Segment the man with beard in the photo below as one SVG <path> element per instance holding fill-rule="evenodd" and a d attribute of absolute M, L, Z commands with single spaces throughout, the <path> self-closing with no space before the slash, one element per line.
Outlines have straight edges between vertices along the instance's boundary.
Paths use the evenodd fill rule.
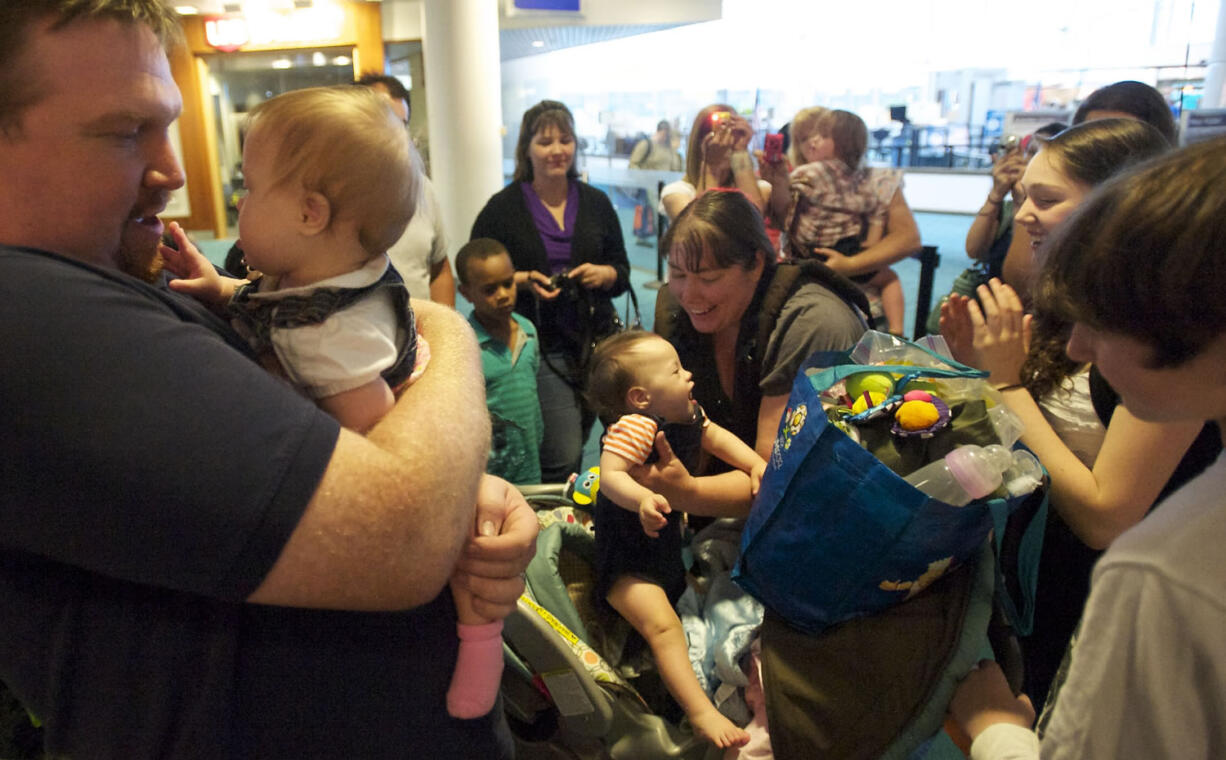
<path fill-rule="evenodd" d="M 423 302 L 416 311 L 420 329 L 437 353 L 428 372 L 366 438 L 352 433 L 263 371 L 228 325 L 188 299 L 148 282 L 168 194 L 184 182 L 167 134 L 182 105 L 162 44 L 178 35 L 176 17 L 161 0 L 25 0 L 0 5 L 0 351 L 6 358 L 0 377 L 0 523 L 0 677 L 44 725 L 46 748 L 51 755 L 102 757 L 414 757 L 427 748 L 437 757 L 509 757 L 509 740 L 499 710 L 471 722 L 449 719 L 443 701 L 455 653 L 455 613 L 445 586 L 452 575 L 475 593 L 489 617 L 504 617 L 516 602 L 537 529 L 532 513 L 505 482 L 482 475 L 489 438 L 476 345 L 461 316 Z M 468 540 L 474 520 L 502 527 L 502 534 Z M 251 460 L 271 463 L 258 469 L 236 466 Z"/>

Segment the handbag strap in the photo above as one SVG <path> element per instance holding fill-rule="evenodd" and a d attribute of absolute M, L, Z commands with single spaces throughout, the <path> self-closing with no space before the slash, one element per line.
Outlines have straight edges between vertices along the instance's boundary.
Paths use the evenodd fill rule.
<path fill-rule="evenodd" d="M 1014 598 L 1005 579 L 1005 569 L 1001 560 L 1007 522 L 1011 512 L 1009 501 L 1000 498 L 990 499 L 987 503 L 993 522 L 993 544 L 998 560 L 996 564 L 996 597 L 1015 632 L 1020 636 L 1029 636 L 1033 629 L 1039 564 L 1048 512 L 1050 494 L 1045 480 L 1042 501 L 1025 529 L 1019 553 L 1016 571 L 1021 599 Z"/>
<path fill-rule="evenodd" d="M 643 323 L 639 303 L 636 292 L 631 284 L 627 282 L 627 289 L 628 301 L 626 313 L 626 327 L 632 329 L 637 329 L 641 327 Z M 634 317 L 633 321 L 630 320 L 630 312 L 632 306 Z"/>

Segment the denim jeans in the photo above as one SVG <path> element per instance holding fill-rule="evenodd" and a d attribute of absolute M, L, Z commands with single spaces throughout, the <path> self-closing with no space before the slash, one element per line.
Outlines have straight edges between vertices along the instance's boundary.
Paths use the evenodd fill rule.
<path fill-rule="evenodd" d="M 544 425 L 544 436 L 540 451 L 540 459 L 542 483 L 563 483 L 571 473 L 578 472 L 582 462 L 583 447 L 591 430 L 595 417 L 587 408 L 577 388 L 582 386 L 581 373 L 573 358 L 561 353 L 550 352 L 543 355 L 537 377 L 539 395 Z"/>

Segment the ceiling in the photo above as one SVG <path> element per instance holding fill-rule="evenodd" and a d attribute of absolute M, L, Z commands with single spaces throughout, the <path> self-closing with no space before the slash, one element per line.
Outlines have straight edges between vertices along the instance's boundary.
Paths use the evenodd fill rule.
<path fill-rule="evenodd" d="M 654 25 L 580 26 L 563 26 L 505 29 L 500 30 L 500 58 L 504 61 L 557 50 L 672 28 L 678 24 L 658 24 Z M 532 45 L 537 41 L 545 43 L 539 46 Z"/>
<path fill-rule="evenodd" d="M 649 25 L 624 25 L 594 26 L 576 25 L 523 28 L 508 28 L 500 30 L 500 57 L 503 61 L 535 55 L 557 50 L 662 30 L 674 27 L 680 24 L 653 24 Z M 220 15 L 230 12 L 239 12 L 241 4 L 251 0 L 171 0 L 196 7 L 200 15 Z M 307 6 L 311 0 L 263 0 L 263 4 L 272 9 L 289 9 L 296 5 Z M 544 44 L 534 46 L 537 41 Z"/>

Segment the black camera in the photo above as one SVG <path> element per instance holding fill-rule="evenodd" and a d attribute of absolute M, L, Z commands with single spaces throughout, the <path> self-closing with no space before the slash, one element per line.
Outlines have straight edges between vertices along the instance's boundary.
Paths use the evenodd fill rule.
<path fill-rule="evenodd" d="M 561 271 L 553 275 L 549 281 L 549 288 L 556 290 L 561 290 L 568 295 L 573 296 L 578 295 L 579 289 L 579 283 L 568 275 L 572 271 L 568 268 Z"/>

